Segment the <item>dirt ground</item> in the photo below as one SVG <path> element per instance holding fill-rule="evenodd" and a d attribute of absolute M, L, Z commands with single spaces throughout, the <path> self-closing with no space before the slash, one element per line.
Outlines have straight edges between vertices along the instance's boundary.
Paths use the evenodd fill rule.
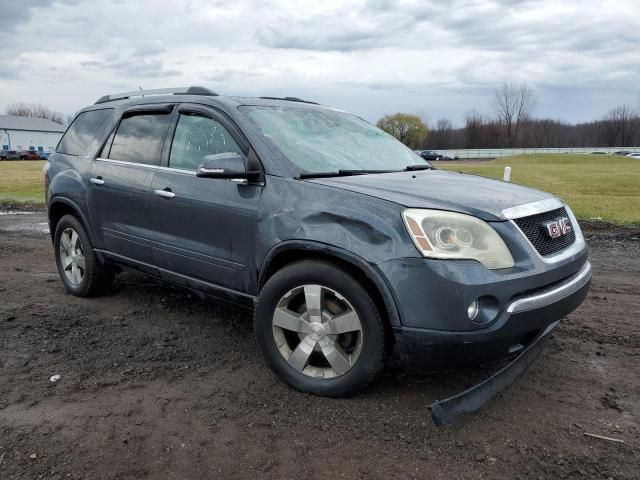
<path fill-rule="evenodd" d="M 93 299 L 79 299 L 65 294 L 57 277 L 43 215 L 0 215 L 0 479 L 138 479 L 271 478 L 275 479 L 372 478 L 640 479 L 640 230 L 591 225 L 585 229 L 595 271 L 591 291 L 584 304 L 561 323 L 542 355 L 509 389 L 478 412 L 447 428 L 433 426 L 426 405 L 470 386 L 490 372 L 481 368 L 424 376 L 407 375 L 396 369 L 388 369 L 364 392 L 355 398 L 334 400 L 304 395 L 286 387 L 264 366 L 253 341 L 250 314 L 132 274 L 121 274 L 111 295 Z M 588 437 L 585 432 L 621 439 L 620 443 Z M 49 380 L 54 373 L 62 377 L 55 384 Z"/>

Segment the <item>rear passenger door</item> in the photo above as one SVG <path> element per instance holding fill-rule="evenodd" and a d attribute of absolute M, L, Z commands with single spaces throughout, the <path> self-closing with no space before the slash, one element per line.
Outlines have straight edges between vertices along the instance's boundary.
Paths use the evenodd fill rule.
<path fill-rule="evenodd" d="M 213 110 L 195 106 L 184 105 L 179 107 L 171 141 L 167 141 L 166 165 L 158 169 L 154 177 L 152 189 L 156 194 L 153 201 L 153 215 L 161 229 L 160 241 L 156 247 L 155 256 L 158 266 L 164 269 L 162 273 L 170 280 L 183 283 L 193 279 L 215 284 L 239 292 L 250 293 L 255 282 L 255 267 L 251 268 L 255 242 L 256 220 L 262 186 L 254 184 L 241 184 L 225 179 L 201 178 L 194 175 L 204 156 L 229 152 L 238 153 L 246 158 L 250 147 L 230 121 Z M 163 192 L 170 194 L 163 197 Z"/>
<path fill-rule="evenodd" d="M 90 183 L 90 191 L 94 221 L 103 247 L 109 255 L 123 261 L 132 260 L 150 265 L 142 270 L 154 270 L 150 267 L 155 263 L 151 243 L 156 231 L 150 212 L 151 192 L 152 179 L 160 163 L 163 143 L 169 127 L 173 105 L 153 105 L 134 108 L 124 113 L 118 125 L 103 148 L 101 155 L 93 161 Z"/>

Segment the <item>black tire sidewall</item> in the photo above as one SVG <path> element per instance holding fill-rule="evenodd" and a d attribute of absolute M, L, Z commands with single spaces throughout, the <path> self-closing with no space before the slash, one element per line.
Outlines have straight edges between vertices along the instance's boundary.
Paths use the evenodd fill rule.
<path fill-rule="evenodd" d="M 66 215 L 59 220 L 56 226 L 54 237 L 54 253 L 56 263 L 61 280 L 66 290 L 76 296 L 85 296 L 89 295 L 91 288 L 91 281 L 96 277 L 96 260 L 92 245 L 85 230 L 80 222 L 74 217 L 70 215 Z M 68 228 L 72 228 L 78 235 L 80 239 L 85 260 L 85 270 L 83 278 L 80 284 L 76 286 L 70 283 L 67 278 L 61 263 L 60 252 L 60 245 L 62 232 Z"/>
<path fill-rule="evenodd" d="M 345 271 L 327 262 L 311 261 L 302 261 L 286 267 L 272 276 L 261 291 L 256 308 L 254 325 L 257 341 L 270 368 L 284 381 L 297 390 L 322 396 L 339 397 L 350 395 L 361 389 L 372 380 L 382 366 L 384 355 L 384 330 L 380 314 L 373 301 L 361 284 Z M 273 312 L 282 296 L 290 290 L 306 284 L 319 284 L 334 290 L 346 298 L 356 311 L 362 324 L 363 343 L 361 352 L 356 363 L 346 374 L 330 379 L 314 379 L 292 368 L 279 352 L 273 336 L 272 327 Z"/>

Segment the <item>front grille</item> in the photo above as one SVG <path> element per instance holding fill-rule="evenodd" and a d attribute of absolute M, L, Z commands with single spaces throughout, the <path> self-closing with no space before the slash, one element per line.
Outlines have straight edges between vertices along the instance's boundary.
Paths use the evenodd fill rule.
<path fill-rule="evenodd" d="M 565 208 L 563 207 L 546 212 L 516 219 L 514 221 L 542 257 L 551 256 L 571 246 L 575 241 L 575 230 L 576 226 L 572 223 L 572 229 L 569 233 L 554 239 L 547 236 L 543 227 L 543 223 L 547 221 L 552 221 L 564 217 L 569 218 Z"/>

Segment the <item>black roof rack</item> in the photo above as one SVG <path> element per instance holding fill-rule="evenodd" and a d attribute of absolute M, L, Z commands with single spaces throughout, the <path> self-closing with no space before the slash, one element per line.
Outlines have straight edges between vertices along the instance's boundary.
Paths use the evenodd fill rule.
<path fill-rule="evenodd" d="M 102 96 L 94 104 L 99 104 L 117 100 L 126 99 L 131 97 L 151 95 L 161 95 L 165 94 L 184 95 L 194 95 L 217 96 L 220 95 L 204 87 L 196 86 L 189 86 L 191 87 L 172 88 L 158 89 L 140 90 Z"/>
<path fill-rule="evenodd" d="M 297 97 L 292 97 L 290 96 L 284 97 L 262 96 L 261 99 L 274 100 L 282 100 L 298 102 L 311 104 L 320 105 L 318 102 L 315 102 L 301 99 Z"/>

